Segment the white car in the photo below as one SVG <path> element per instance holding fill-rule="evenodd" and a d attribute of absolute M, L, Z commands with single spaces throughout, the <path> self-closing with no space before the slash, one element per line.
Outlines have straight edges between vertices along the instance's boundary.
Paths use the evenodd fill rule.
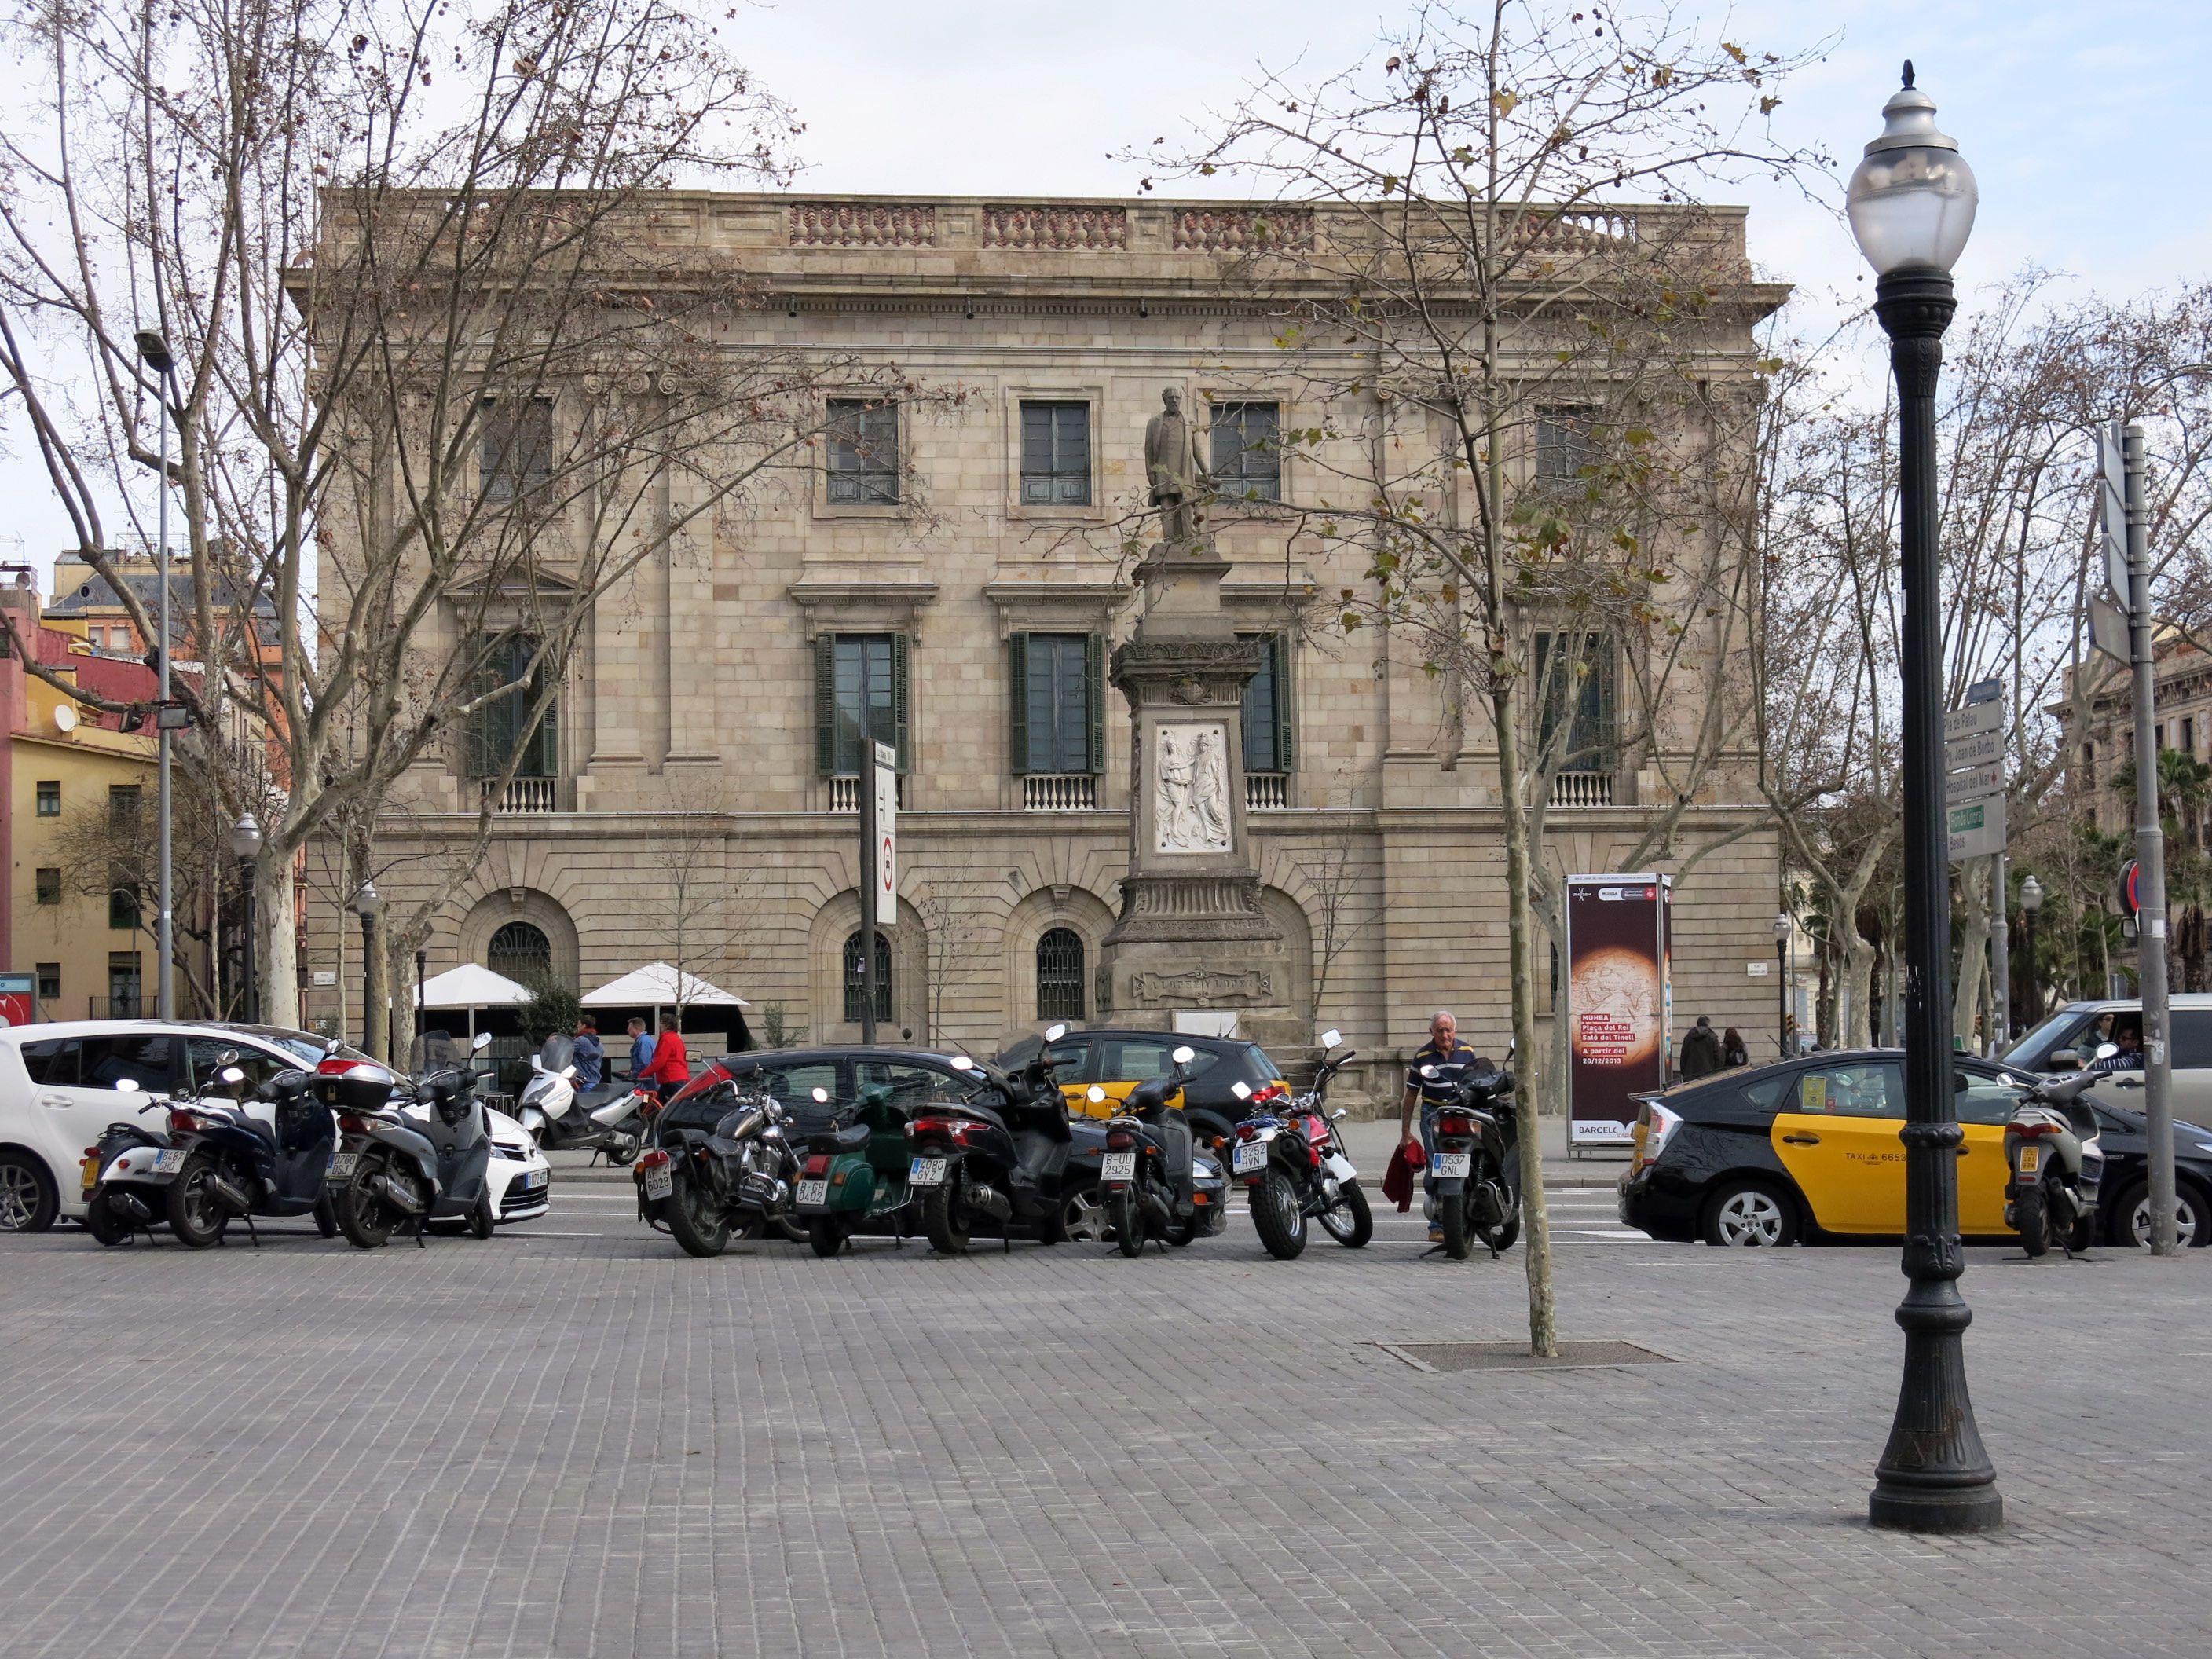
<path fill-rule="evenodd" d="M 61 1218 L 82 1219 L 87 1197 L 82 1163 L 110 1122 L 129 1120 L 150 1097 L 196 1091 L 232 1063 L 245 1072 L 247 1093 L 276 1071 L 315 1068 L 331 1051 L 330 1040 L 279 1027 L 130 1020 L 40 1023 L 0 1030 L 0 1232 L 43 1231 Z M 519 1123 L 501 1112 L 487 1113 L 494 1148 L 489 1182 L 495 1218 L 501 1223 L 542 1217 L 550 1205 L 550 1165 Z M 336 1056 L 360 1060 L 367 1056 L 341 1046 Z M 127 1079 L 137 1091 L 117 1089 Z"/>

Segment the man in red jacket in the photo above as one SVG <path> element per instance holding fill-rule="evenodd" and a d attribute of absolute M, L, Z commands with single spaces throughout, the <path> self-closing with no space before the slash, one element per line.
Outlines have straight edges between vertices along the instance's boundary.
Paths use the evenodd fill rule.
<path fill-rule="evenodd" d="M 636 1075 L 639 1080 L 656 1083 L 659 1099 L 665 1103 L 690 1081 L 690 1073 L 687 1050 L 680 1032 L 672 1028 L 662 1031 L 657 1039 L 650 1064 Z"/>

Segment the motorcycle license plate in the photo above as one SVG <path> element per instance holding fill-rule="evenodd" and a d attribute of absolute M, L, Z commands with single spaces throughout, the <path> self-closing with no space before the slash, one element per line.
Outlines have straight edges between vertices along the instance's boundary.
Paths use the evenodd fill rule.
<path fill-rule="evenodd" d="M 911 1186 L 933 1186 L 943 1184 L 945 1179 L 947 1161 L 945 1158 L 916 1157 L 912 1160 L 908 1180 Z"/>
<path fill-rule="evenodd" d="M 2035 1175 L 2040 1170 L 2040 1147 L 2032 1144 L 2021 1146 L 2018 1152 L 2018 1166 L 2020 1173 L 2026 1175 Z"/>
<path fill-rule="evenodd" d="M 177 1173 L 183 1169 L 188 1152 L 183 1149 L 169 1149 L 158 1152 L 153 1167 L 155 1173 Z"/>
<path fill-rule="evenodd" d="M 1133 1152 L 1107 1152 L 1103 1158 L 1102 1166 L 1102 1179 L 1111 1182 L 1128 1182 L 1134 1178 L 1136 1155 Z"/>
<path fill-rule="evenodd" d="M 672 1176 L 669 1168 L 665 1165 L 645 1172 L 642 1176 L 643 1191 L 647 1200 L 666 1200 L 672 1193 Z"/>
<path fill-rule="evenodd" d="M 1464 1152 L 1455 1153 L 1440 1152 L 1434 1156 L 1431 1167 L 1434 1174 L 1440 1178 L 1466 1178 L 1471 1172 L 1472 1153 Z"/>
<path fill-rule="evenodd" d="M 802 1206 L 826 1206 L 829 1183 L 825 1178 L 802 1181 L 799 1185 L 798 1201 Z"/>
<path fill-rule="evenodd" d="M 345 1181 L 351 1177 L 356 1166 L 358 1153 L 333 1153 L 326 1163 L 325 1176 L 327 1180 Z"/>
<path fill-rule="evenodd" d="M 1267 1143 L 1255 1141 L 1238 1144 L 1235 1152 L 1234 1169 L 1236 1173 L 1243 1174 L 1262 1170 L 1266 1167 L 1268 1157 Z"/>

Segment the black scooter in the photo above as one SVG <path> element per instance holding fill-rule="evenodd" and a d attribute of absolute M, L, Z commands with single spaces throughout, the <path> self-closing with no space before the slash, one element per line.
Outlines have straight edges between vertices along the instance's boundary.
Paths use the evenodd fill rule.
<path fill-rule="evenodd" d="M 327 1104 L 338 1110 L 343 1142 L 331 1161 L 337 1226 L 357 1249 L 380 1249 L 397 1229 L 411 1222 L 419 1249 L 427 1223 L 462 1220 L 478 1240 L 491 1237 L 495 1222 L 487 1181 L 492 1146 L 483 1106 L 471 1073 L 452 1066 L 428 1073 L 413 1085 L 414 1103 L 428 1109 L 419 1117 L 404 1111 L 396 1075 L 374 1063 L 361 1063 L 340 1073 L 317 1076 L 316 1091 Z M 489 1034 L 479 1034 L 474 1047 L 488 1046 Z"/>
<path fill-rule="evenodd" d="M 1192 1131 L 1182 1111 L 1166 1105 L 1187 1081 L 1194 1051 L 1186 1044 L 1172 1050 L 1170 1072 L 1136 1087 L 1124 1100 L 1122 1111 L 1108 1121 L 1101 1180 L 1106 1217 L 1120 1253 L 1127 1259 L 1138 1256 L 1150 1238 L 1178 1247 L 1189 1245 L 1213 1218 L 1201 1212 L 1196 1200 Z"/>
<path fill-rule="evenodd" d="M 1065 1034 L 1064 1025 L 1046 1032 L 1046 1045 L 1021 1071 L 1012 1075 L 962 1055 L 952 1063 L 967 1076 L 992 1086 L 1000 1103 L 943 1100 L 916 1107 L 906 1131 L 910 1158 L 908 1185 L 921 1200 L 924 1229 L 934 1251 L 946 1255 L 963 1253 L 979 1218 L 995 1223 L 1005 1247 L 1010 1249 L 1012 1229 L 1023 1225 L 1047 1245 L 1061 1242 L 1067 1198 L 1097 1184 L 1097 1152 L 1078 1142 L 1060 1089 L 1052 1081 L 1048 1045 Z"/>
<path fill-rule="evenodd" d="M 1444 1240 L 1438 1249 L 1453 1261 L 1466 1261 L 1478 1238 L 1495 1257 L 1515 1243 L 1520 1228 L 1521 1202 L 1517 1111 L 1512 1073 L 1478 1058 L 1459 1075 L 1452 1097 L 1438 1106 L 1435 1125 L 1435 1155 L 1424 1178 Z M 1440 1075 L 1434 1066 L 1424 1066 L 1423 1076 L 1434 1079 Z"/>
<path fill-rule="evenodd" d="M 179 1241 L 196 1249 L 218 1243 L 230 1219 L 244 1219 L 256 1249 L 259 1241 L 252 1225 L 255 1215 L 285 1217 L 317 1214 L 319 1221 L 328 1215 L 325 1178 L 337 1135 L 331 1113 L 309 1093 L 313 1079 L 304 1071 L 289 1070 L 271 1075 L 255 1092 L 256 1098 L 274 1107 L 272 1124 L 263 1124 L 241 1105 L 208 1097 L 171 1103 L 167 1120 L 171 1159 L 178 1167 L 167 1194 L 165 1215 Z M 241 1084 L 243 1072 L 229 1064 L 218 1073 L 223 1084 Z"/>

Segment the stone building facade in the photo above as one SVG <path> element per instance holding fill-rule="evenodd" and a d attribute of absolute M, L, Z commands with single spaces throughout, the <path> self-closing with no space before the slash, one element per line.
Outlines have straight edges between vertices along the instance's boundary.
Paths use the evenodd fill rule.
<path fill-rule="evenodd" d="M 702 239 L 748 260 L 773 298 L 742 326 L 785 343 L 894 359 L 908 376 L 963 395 L 911 411 L 856 409 L 811 471 L 746 502 L 742 523 L 659 551 L 605 602 L 562 692 L 555 730 L 505 799 L 495 842 L 440 922 L 428 971 L 533 951 L 584 989 L 672 952 L 672 868 L 708 871 L 738 915 L 699 971 L 749 999 L 756 1038 L 770 1019 L 813 1042 L 856 1040 L 857 709 L 865 697 L 900 750 L 899 920 L 889 945 L 888 1034 L 988 1049 L 1054 1018 L 1095 1018 L 1101 944 L 1114 922 L 1128 842 L 1129 723 L 1104 667 L 1133 627 L 1131 563 L 1115 547 L 1144 488 L 1143 433 L 1171 386 L 1206 427 L 1216 468 L 1293 501 L 1314 483 L 1249 436 L 1322 420 L 1301 404 L 1267 318 L 1231 298 L 1221 275 L 1261 211 L 1217 204 L 672 195 L 658 203 L 656 235 Z M 1267 659 L 1244 712 L 1244 803 L 1266 913 L 1288 942 L 1293 982 L 1282 1000 L 1381 1060 L 1418 1044 L 1433 1008 L 1451 1007 L 1480 1047 L 1501 1051 L 1509 1029 L 1502 832 L 1487 735 L 1471 720 L 1459 737 L 1420 662 L 1376 629 L 1346 635 L 1316 599 L 1360 583 L 1364 570 L 1222 503 L 1208 527 L 1230 568 L 1222 601 Z M 1676 1016 L 1765 1030 L 1778 885 L 1776 843 L 1759 809 L 1747 734 L 1681 819 L 1680 845 L 1728 844 L 1696 862 L 1677 889 L 1673 967 Z M 380 888 L 402 903 L 473 824 L 474 787 L 459 746 L 418 769 L 379 830 Z M 1563 776 L 1543 854 L 1559 871 L 1606 871 L 1648 818 L 1649 764 L 1624 753 L 1615 771 Z M 326 894 L 308 912 L 313 977 L 309 1009 L 328 1018 L 358 991 L 357 933 Z M 1778 295 L 1758 289 L 1712 356 L 1712 374 L 1751 379 L 1753 320 Z M 1716 216 L 1752 295 L 1739 212 Z"/>

